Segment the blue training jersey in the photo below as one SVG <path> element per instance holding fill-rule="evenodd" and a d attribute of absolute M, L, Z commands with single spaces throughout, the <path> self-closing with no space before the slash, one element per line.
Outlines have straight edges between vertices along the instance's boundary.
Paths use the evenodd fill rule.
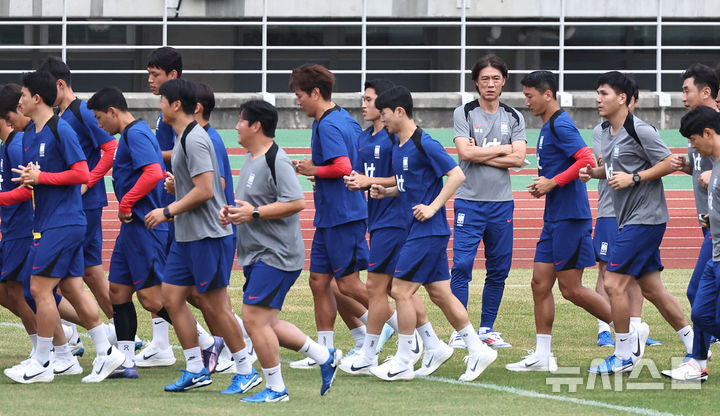
<path fill-rule="evenodd" d="M 134 187 L 142 173 L 142 167 L 158 162 L 163 170 L 164 166 L 161 152 L 155 136 L 148 125 L 143 120 L 137 120 L 125 127 L 120 137 L 113 164 L 113 185 L 118 202 Z M 132 209 L 134 221 L 144 222 L 146 214 L 155 209 L 163 206 L 163 180 L 160 180 L 151 191 L 135 203 Z M 168 231 L 168 225 L 164 222 L 157 226 L 155 230 Z"/>
<path fill-rule="evenodd" d="M 372 134 L 373 128 L 371 127 L 362 132 L 358 138 L 358 158 L 354 170 L 369 177 L 393 177 L 392 162 L 392 152 L 395 136 L 390 136 L 385 128 L 374 135 Z M 371 232 L 377 229 L 392 227 L 399 228 L 407 228 L 408 221 L 397 215 L 397 209 L 400 204 L 399 198 L 390 198 L 376 199 L 368 198 L 368 228 Z"/>
<path fill-rule="evenodd" d="M 155 133 L 158 145 L 161 151 L 173 150 L 175 143 L 175 139 L 177 135 L 170 124 L 164 122 L 162 114 L 161 112 L 156 122 L 156 126 Z M 175 196 L 167 192 L 163 189 L 162 191 L 163 195 L 163 202 L 165 206 L 175 201 Z M 165 164 L 166 172 L 172 173 L 171 161 L 167 161 Z"/>
<path fill-rule="evenodd" d="M 423 222 L 414 218 L 412 214 L 414 206 L 419 204 L 430 205 L 439 194 L 443 186 L 443 176 L 458 165 L 455 161 L 447 152 L 443 146 L 428 134 L 418 127 L 410 138 L 401 146 L 397 140 L 393 148 L 392 159 L 393 171 L 396 177 L 397 186 L 401 203 L 400 209 L 405 212 L 401 215 L 409 222 L 409 232 L 407 240 L 431 236 L 441 236 L 450 235 L 450 230 L 446 215 L 445 205 L 436 212 L 434 216 Z M 416 141 L 421 144 L 422 151 L 416 145 Z"/>
<path fill-rule="evenodd" d="M 65 121 L 71 126 L 77 135 L 81 147 L 87 161 L 89 170 L 92 171 L 98 163 L 101 157 L 101 151 L 100 146 L 114 139 L 104 129 L 100 128 L 92 110 L 88 110 L 86 101 L 76 98 L 60 116 Z M 100 180 L 82 196 L 83 204 L 83 209 L 97 209 L 108 205 L 105 184 L 104 180 Z"/>
<path fill-rule="evenodd" d="M 553 117 L 544 124 L 541 129 L 537 147 L 538 167 L 538 175 L 550 179 L 563 172 L 576 162 L 572 156 L 586 145 L 571 117 L 562 109 L 560 114 Z M 592 219 L 591 215 L 586 186 L 579 178 L 563 186 L 557 186 L 550 192 L 546 196 L 544 215 L 543 220 L 548 221 L 554 221 L 570 219 Z M 553 132 L 549 125 L 554 120 L 553 124 L 557 137 Z"/>
<path fill-rule="evenodd" d="M 32 236 L 32 230 L 31 226 L 33 218 L 32 205 L 32 201 L 26 201 L 17 204 L 0 207 L 0 229 L 3 241 L 21 238 L 26 238 Z M 18 182 L 13 182 L 11 179 L 20 175 L 13 173 L 11 169 L 23 164 L 23 132 L 12 131 L 8 137 L 0 146 L 0 192 L 5 192 L 13 190 L 19 186 Z"/>
<path fill-rule="evenodd" d="M 24 152 L 23 165 L 31 162 L 37 165 L 42 172 L 61 172 L 69 170 L 70 166 L 80 161 L 86 160 L 78 139 L 77 135 L 67 122 L 54 115 L 38 133 L 34 125 L 25 131 L 23 138 L 23 148 Z M 33 186 L 34 214 L 34 232 L 43 232 L 48 229 L 74 225 L 86 225 L 86 220 L 81 195 L 80 185 L 43 185 L 39 184 Z M 52 125 L 56 126 L 58 137 L 52 131 Z"/>
<path fill-rule="evenodd" d="M 349 157 L 351 165 L 355 166 L 357 158 L 357 138 L 362 131 L 361 127 L 350 115 L 347 111 L 338 106 L 327 110 L 320 119 L 313 122 L 311 145 L 313 163 L 317 166 L 323 166 L 331 164 L 331 160 L 343 156 Z M 351 191 L 346 188 L 343 178 L 323 178 L 315 177 L 315 210 L 314 227 L 331 227 L 354 221 L 367 219 L 367 207 L 364 193 Z"/>
<path fill-rule="evenodd" d="M 218 164 L 219 170 L 225 182 L 224 191 L 225 197 L 228 205 L 235 205 L 234 189 L 232 173 L 227 150 L 220 135 L 210 124 L 206 124 L 204 127 L 211 139 L 215 152 Z"/>

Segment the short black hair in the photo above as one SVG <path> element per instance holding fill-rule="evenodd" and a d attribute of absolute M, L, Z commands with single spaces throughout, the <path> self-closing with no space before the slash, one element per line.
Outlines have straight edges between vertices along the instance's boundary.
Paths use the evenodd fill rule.
<path fill-rule="evenodd" d="M 543 93 L 550 90 L 553 98 L 557 97 L 558 84 L 556 76 L 550 71 L 541 70 L 539 71 L 534 71 L 524 76 L 520 84 L 529 88 L 534 88 L 541 93 Z"/>
<path fill-rule="evenodd" d="M 720 114 L 710 107 L 704 106 L 698 106 L 684 115 L 681 120 L 680 132 L 682 136 L 688 138 L 693 135 L 702 135 L 705 128 L 710 128 L 720 135 Z"/>
<path fill-rule="evenodd" d="M 626 94 L 626 99 L 625 104 L 628 105 L 630 100 L 634 95 L 634 93 L 637 88 L 636 83 L 625 74 L 618 71 L 610 71 L 599 76 L 597 83 L 597 88 L 603 85 L 607 85 L 614 90 L 616 94 Z"/>
<path fill-rule="evenodd" d="M 56 80 L 60 79 L 64 81 L 68 86 L 71 86 L 71 73 L 69 68 L 67 64 L 59 57 L 50 55 L 40 65 L 37 70 L 43 70 L 51 73 Z"/>
<path fill-rule="evenodd" d="M 57 93 L 56 80 L 50 72 L 38 70 L 36 71 L 27 73 L 23 75 L 22 81 L 23 87 L 27 88 L 32 96 L 36 95 L 36 94 L 40 96 L 45 104 L 52 107 L 57 97 Z"/>
<path fill-rule="evenodd" d="M 121 111 L 126 112 L 128 111 L 128 106 L 125 98 L 121 90 L 116 87 L 105 87 L 95 93 L 87 102 L 87 108 L 91 110 L 95 110 L 103 112 L 107 112 L 110 107 L 114 107 Z"/>
<path fill-rule="evenodd" d="M 0 91 L 0 118 L 5 118 L 9 112 L 17 112 L 17 108 L 20 98 L 22 95 L 21 86 L 15 83 L 11 83 L 5 85 Z"/>
<path fill-rule="evenodd" d="M 635 102 L 639 101 L 639 90 L 638 85 L 635 79 L 632 75 L 628 74 L 626 74 L 627 77 L 630 84 L 631 94 L 631 96 L 637 101 Z"/>
<path fill-rule="evenodd" d="M 380 111 L 386 108 L 388 108 L 393 111 L 398 107 L 403 108 L 409 118 L 412 118 L 413 104 L 412 96 L 409 90 L 403 86 L 396 86 L 381 94 L 376 98 L 375 103 L 376 108 Z"/>
<path fill-rule="evenodd" d="M 689 78 L 693 78 L 693 83 L 699 90 L 706 87 L 710 88 L 712 98 L 716 99 L 718 94 L 719 84 L 718 76 L 712 68 L 706 65 L 699 63 L 692 64 L 682 75 L 681 78 L 684 81 Z"/>
<path fill-rule="evenodd" d="M 266 137 L 274 138 L 278 120 L 278 113 L 276 108 L 271 104 L 262 100 L 252 100 L 244 103 L 240 106 L 240 117 L 245 120 L 251 125 L 256 122 L 260 122 L 263 133 Z"/>
<path fill-rule="evenodd" d="M 394 87 L 396 85 L 392 81 L 385 79 L 375 79 L 373 80 L 369 80 L 364 83 L 364 89 L 372 88 L 378 96 L 384 92 Z"/>
<path fill-rule="evenodd" d="M 194 82 L 193 85 L 196 96 L 197 102 L 202 105 L 203 109 L 202 115 L 204 120 L 209 120 L 212 112 L 215 106 L 215 99 L 214 94 L 211 88 L 207 85 L 203 83 L 198 82 Z"/>
<path fill-rule="evenodd" d="M 185 114 L 192 115 L 194 114 L 196 108 L 197 100 L 192 83 L 183 79 L 172 79 L 162 84 L 159 89 L 160 95 L 165 97 L 170 104 L 180 100 L 182 109 Z"/>
<path fill-rule="evenodd" d="M 508 78 L 508 69 L 506 64 L 501 58 L 494 54 L 490 54 L 483 57 L 478 60 L 473 66 L 471 72 L 471 79 L 476 82 L 482 69 L 488 67 L 492 67 L 496 69 L 501 72 L 502 77 L 506 79 Z"/>
<path fill-rule="evenodd" d="M 182 73 L 183 66 L 181 54 L 174 48 L 165 46 L 157 49 L 152 52 L 149 58 L 147 66 L 149 68 L 158 68 L 163 70 L 167 75 L 173 70 L 177 71 L 177 77 L 180 78 Z"/>

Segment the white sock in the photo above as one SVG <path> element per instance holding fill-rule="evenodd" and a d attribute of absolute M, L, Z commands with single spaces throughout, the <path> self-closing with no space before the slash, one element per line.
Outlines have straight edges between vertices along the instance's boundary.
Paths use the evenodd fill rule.
<path fill-rule="evenodd" d="M 551 354 L 551 346 L 552 334 L 536 334 L 536 343 L 535 356 L 540 359 L 548 358 Z"/>
<path fill-rule="evenodd" d="M 691 326 L 689 325 L 677 331 L 677 332 L 684 344 L 688 354 L 691 354 L 693 349 L 693 344 L 694 332 Z"/>
<path fill-rule="evenodd" d="M 417 327 L 417 330 L 424 343 L 425 348 L 432 350 L 438 349 L 441 345 L 439 340 L 429 320 L 427 323 Z"/>
<path fill-rule="evenodd" d="M 413 357 L 411 350 L 414 344 L 414 334 L 402 334 L 398 333 L 398 339 L 397 358 L 403 363 L 409 363 L 412 361 Z"/>
<path fill-rule="evenodd" d="M 701 371 L 707 368 L 707 359 L 705 360 L 696 359 L 697 363 L 699 364 L 700 368 Z"/>
<path fill-rule="evenodd" d="M 110 325 L 114 326 L 114 317 L 112 318 L 110 318 L 109 321 Z"/>
<path fill-rule="evenodd" d="M 78 333 L 77 329 L 77 325 L 73 323 L 63 319 L 61 319 L 61 324 L 71 327 L 73 331 L 72 336 L 71 334 L 71 339 L 68 339 L 68 342 L 76 342 L 79 336 Z"/>
<path fill-rule="evenodd" d="M 170 324 L 162 318 L 152 318 L 153 326 L 153 337 L 151 343 L 159 349 L 164 350 L 170 348 L 169 337 L 169 328 Z"/>
<path fill-rule="evenodd" d="M 638 332 L 634 330 L 634 326 L 630 326 L 630 333 L 616 333 L 616 341 L 615 356 L 620 359 L 625 360 L 631 357 L 632 351 L 632 346 L 637 343 Z"/>
<path fill-rule="evenodd" d="M 214 344 L 214 340 L 213 336 L 208 333 L 197 321 L 196 326 L 199 340 L 199 344 L 202 349 L 206 349 L 210 347 Z"/>
<path fill-rule="evenodd" d="M 72 355 L 71 350 L 68 344 L 66 342 L 65 344 L 56 346 L 54 346 L 56 360 L 58 358 L 65 360 L 70 360 L 72 359 Z"/>
<path fill-rule="evenodd" d="M 106 337 L 110 343 L 115 343 L 117 342 L 117 338 L 116 331 L 114 325 L 115 324 L 110 323 L 108 324 L 100 324 L 105 327 L 104 328 L 106 332 Z"/>
<path fill-rule="evenodd" d="M 310 338 L 306 336 L 306 340 L 304 344 L 297 352 L 298 352 L 310 358 L 316 362 L 320 364 L 324 364 L 330 357 L 328 347 L 322 345 L 314 341 Z"/>
<path fill-rule="evenodd" d="M 369 313 L 367 310 L 363 313 L 364 314 L 357 318 L 365 325 L 367 325 L 367 322 Z"/>
<path fill-rule="evenodd" d="M 367 326 L 363 325 L 361 326 L 350 330 L 350 333 L 354 339 L 356 348 L 360 348 L 362 347 L 366 332 L 366 327 Z"/>
<path fill-rule="evenodd" d="M 37 336 L 37 346 L 34 358 L 36 360 L 41 364 L 44 365 L 50 360 L 50 354 L 53 347 L 52 344 L 52 337 L 43 337 Z"/>
<path fill-rule="evenodd" d="M 224 343 L 224 347 L 221 350 L 219 355 L 218 360 L 222 359 L 225 360 L 229 360 L 233 357 L 227 344 L 228 343 Z"/>
<path fill-rule="evenodd" d="M 202 371 L 204 367 L 202 357 L 200 346 L 184 350 L 183 351 L 186 362 L 186 371 L 194 373 L 198 373 Z"/>
<path fill-rule="evenodd" d="M 271 390 L 277 392 L 283 392 L 286 388 L 282 375 L 281 370 L 281 365 L 279 364 L 272 368 L 262 368 L 263 373 L 265 377 L 266 387 Z"/>
<path fill-rule="evenodd" d="M 485 346 L 479 338 L 472 325 L 470 324 L 464 328 L 460 329 L 458 332 L 461 336 L 465 342 L 468 350 L 469 355 L 475 355 L 480 353 Z"/>
<path fill-rule="evenodd" d="M 31 351 L 30 356 L 32 356 L 36 350 L 37 346 L 37 338 L 38 338 L 37 334 L 29 334 L 29 336 L 31 343 L 32 347 Z"/>
<path fill-rule="evenodd" d="M 611 328 L 610 328 L 609 324 L 599 319 L 598 320 L 598 334 L 604 332 L 611 332 Z"/>
<path fill-rule="evenodd" d="M 318 336 L 318 342 L 319 344 L 328 348 L 333 348 L 334 344 L 334 331 L 319 331 L 317 332 Z"/>
<path fill-rule="evenodd" d="M 236 314 L 233 312 L 234 315 L 238 323 L 241 328 L 243 335 L 243 336 L 245 339 L 249 339 L 249 336 L 245 328 L 242 318 L 241 318 Z"/>
<path fill-rule="evenodd" d="M 251 368 L 249 357 L 245 348 L 238 351 L 233 353 L 232 354 L 235 362 L 236 368 L 236 373 L 246 375 L 252 373 L 252 366 Z"/>
<path fill-rule="evenodd" d="M 120 350 L 125 356 L 125 362 L 122 364 L 126 367 L 134 367 L 134 355 L 135 341 L 118 341 L 118 346 Z"/>
<path fill-rule="evenodd" d="M 630 318 L 630 324 L 636 326 L 642 323 L 642 318 L 638 316 L 633 317 L 632 315 Z"/>
<path fill-rule="evenodd" d="M 394 312 L 390 318 L 386 321 L 387 324 L 391 326 L 396 333 L 400 332 L 399 331 L 398 326 L 397 315 L 397 311 L 394 311 Z"/>
<path fill-rule="evenodd" d="M 375 350 L 380 336 L 381 335 L 375 334 L 366 333 L 364 341 L 362 346 L 361 352 L 367 357 L 374 357 L 376 354 Z"/>
<path fill-rule="evenodd" d="M 101 324 L 87 331 L 92 339 L 94 343 L 96 348 L 96 352 L 97 356 L 102 357 L 107 355 L 111 347 L 110 343 L 107 336 L 107 331 L 104 324 Z"/>

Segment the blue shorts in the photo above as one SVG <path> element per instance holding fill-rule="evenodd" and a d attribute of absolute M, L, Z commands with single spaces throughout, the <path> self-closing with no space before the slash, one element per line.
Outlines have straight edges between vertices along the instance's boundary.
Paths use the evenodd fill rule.
<path fill-rule="evenodd" d="M 300 275 L 301 270 L 293 271 L 284 271 L 270 266 L 260 261 L 258 261 L 252 264 L 243 266 L 243 272 L 246 279 L 243 289 L 244 293 L 243 298 L 243 303 L 248 305 L 263 306 L 281 310 L 287 293 Z"/>
<path fill-rule="evenodd" d="M 0 263 L 2 270 L 0 274 L 0 283 L 12 281 L 22 282 L 27 276 L 23 275 L 30 270 L 26 267 L 32 243 L 32 237 L 27 237 L 8 240 L 4 240 L 0 241 Z"/>
<path fill-rule="evenodd" d="M 102 231 L 102 208 L 98 208 L 94 209 L 84 210 L 87 222 L 83 245 L 84 266 L 87 267 L 101 265 L 102 263 L 102 244 L 103 240 Z"/>
<path fill-rule="evenodd" d="M 373 230 L 370 235 L 370 244 L 368 268 L 368 272 L 393 275 L 400 251 L 406 240 L 407 234 L 407 229 L 390 227 Z"/>
<path fill-rule="evenodd" d="M 43 232 L 40 239 L 34 240 L 31 248 L 33 261 L 30 274 L 47 277 L 60 278 L 60 279 L 72 276 L 84 276 L 83 240 L 85 235 L 85 226 L 78 225 L 50 229 Z"/>
<path fill-rule="evenodd" d="M 596 261 L 608 262 L 610 251 L 615 242 L 618 231 L 617 219 L 614 217 L 601 217 L 596 220 L 593 238 L 593 245 Z"/>
<path fill-rule="evenodd" d="M 144 223 L 136 220 L 121 224 L 120 232 L 116 240 L 111 259 L 109 275 L 109 281 L 114 283 L 133 287 L 135 291 L 161 284 L 166 262 L 165 246 L 167 241 L 167 231 L 150 230 L 145 227 Z"/>
<path fill-rule="evenodd" d="M 170 250 L 164 272 L 163 283 L 171 284 L 179 286 L 195 286 L 200 294 L 210 290 L 228 286 L 235 252 L 232 235 L 219 238 L 206 238 L 201 240 L 188 242 L 174 242 Z"/>
<path fill-rule="evenodd" d="M 315 273 L 332 274 L 336 279 L 361 270 L 366 270 L 368 266 L 368 246 L 365 237 L 367 226 L 367 220 L 359 220 L 332 227 L 316 227 L 311 250 L 310 271 Z"/>
<path fill-rule="evenodd" d="M 659 248 L 666 228 L 666 223 L 657 225 L 625 225 L 618 233 L 615 244 L 612 248 L 606 270 L 617 273 L 631 275 L 636 279 L 649 272 L 663 269 L 661 261 Z"/>
<path fill-rule="evenodd" d="M 545 221 L 536 249 L 534 262 L 545 263 L 553 263 L 555 271 L 559 271 L 589 267 L 595 265 L 591 234 L 592 230 L 592 219 L 571 219 L 556 221 Z"/>
<path fill-rule="evenodd" d="M 449 236 L 429 236 L 406 241 L 401 249 L 394 274 L 394 278 L 423 284 L 427 284 L 450 279 L 447 252 Z"/>

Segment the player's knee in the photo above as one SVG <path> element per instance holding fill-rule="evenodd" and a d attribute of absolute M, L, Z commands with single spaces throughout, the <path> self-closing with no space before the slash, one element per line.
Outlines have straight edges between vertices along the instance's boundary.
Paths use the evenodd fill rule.
<path fill-rule="evenodd" d="M 559 289 L 563 298 L 574 303 L 578 300 L 580 295 L 578 288 L 579 287 L 563 285 L 559 285 Z"/>

